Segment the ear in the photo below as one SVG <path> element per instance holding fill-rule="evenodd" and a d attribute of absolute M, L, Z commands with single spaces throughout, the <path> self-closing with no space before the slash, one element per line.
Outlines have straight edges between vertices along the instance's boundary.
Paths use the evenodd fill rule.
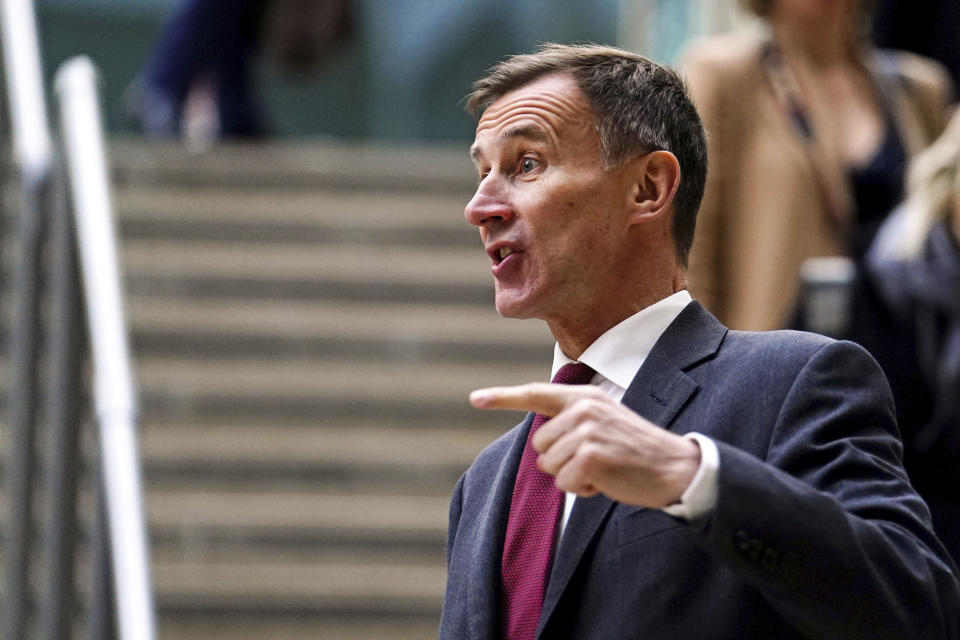
<path fill-rule="evenodd" d="M 659 150 L 637 157 L 632 163 L 632 175 L 633 179 L 631 209 L 629 220 L 630 225 L 649 222 L 660 217 L 670 210 L 680 181 L 680 167 L 677 159 L 671 152 Z"/>

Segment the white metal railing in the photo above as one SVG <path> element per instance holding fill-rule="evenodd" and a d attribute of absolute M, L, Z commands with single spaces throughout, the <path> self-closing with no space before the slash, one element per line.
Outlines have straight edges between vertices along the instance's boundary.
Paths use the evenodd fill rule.
<path fill-rule="evenodd" d="M 52 152 L 38 43 L 34 8 L 31 0 L 3 0 L 0 9 L 2 17 L 2 37 L 7 85 L 10 92 L 9 100 L 12 133 L 16 156 L 23 172 L 32 176 L 49 172 L 51 165 Z"/>
<path fill-rule="evenodd" d="M 79 247 L 79 258 L 93 361 L 94 381 L 94 406 L 99 429 L 107 514 L 112 554 L 118 629 L 121 640 L 152 640 L 155 636 L 155 612 L 150 580 L 150 568 L 144 515 L 143 494 L 137 443 L 137 409 L 129 346 L 124 315 L 115 226 L 97 85 L 97 72 L 88 57 L 78 57 L 65 62 L 56 73 L 55 88 L 59 102 L 60 122 Z"/>

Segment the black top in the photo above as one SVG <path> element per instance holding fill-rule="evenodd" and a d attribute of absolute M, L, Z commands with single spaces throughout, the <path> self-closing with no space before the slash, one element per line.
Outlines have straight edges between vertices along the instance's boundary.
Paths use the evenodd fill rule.
<path fill-rule="evenodd" d="M 868 163 L 851 169 L 848 174 L 855 211 L 855 221 L 849 232 L 849 253 L 858 263 L 866 253 L 881 223 L 903 198 L 905 173 L 908 159 L 905 148 L 891 119 L 886 117 L 886 134 L 880 145 Z"/>

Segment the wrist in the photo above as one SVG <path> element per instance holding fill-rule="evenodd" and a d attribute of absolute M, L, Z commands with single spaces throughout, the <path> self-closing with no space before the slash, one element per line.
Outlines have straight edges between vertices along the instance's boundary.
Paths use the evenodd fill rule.
<path fill-rule="evenodd" d="M 701 449 L 699 443 L 694 439 L 678 436 L 680 447 L 672 462 L 668 483 L 668 499 L 665 504 L 669 505 L 681 502 L 683 496 L 693 481 L 701 464 Z"/>

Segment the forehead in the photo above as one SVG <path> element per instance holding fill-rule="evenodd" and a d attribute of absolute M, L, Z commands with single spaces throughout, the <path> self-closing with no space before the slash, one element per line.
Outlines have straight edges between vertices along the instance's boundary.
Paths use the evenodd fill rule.
<path fill-rule="evenodd" d="M 599 143 L 593 110 L 572 76 L 564 74 L 552 74 L 538 79 L 509 92 L 500 97 L 484 111 L 478 123 L 475 142 L 470 151 L 475 158 L 483 153 L 485 146 L 515 137 L 541 138 L 545 142 L 558 146 L 564 143 L 593 138 Z"/>

